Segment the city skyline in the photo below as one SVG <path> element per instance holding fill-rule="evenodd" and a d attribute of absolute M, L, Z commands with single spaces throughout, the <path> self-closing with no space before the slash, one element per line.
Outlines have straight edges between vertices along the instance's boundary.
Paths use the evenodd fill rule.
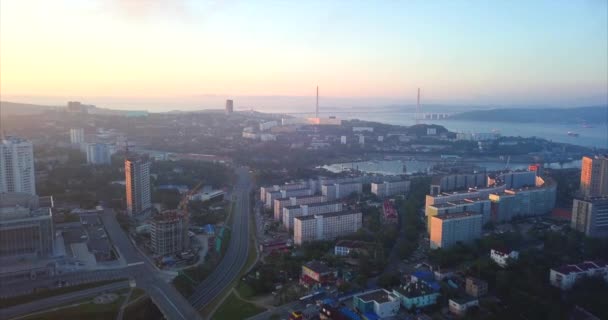
<path fill-rule="evenodd" d="M 415 90 L 421 86 L 423 102 L 429 104 L 496 106 L 574 106 L 607 104 L 608 97 L 607 3 L 603 1 L 482 3 L 449 2 L 427 3 L 420 1 L 341 4 L 337 2 L 279 3 L 160 1 L 146 3 L 122 1 L 65 1 L 51 4 L 40 1 L 3 1 L 0 8 L 2 47 L 0 54 L 2 70 L 1 100 L 56 105 L 62 105 L 68 100 L 78 100 L 116 109 L 147 109 L 153 111 L 221 107 L 223 100 L 235 98 L 235 109 L 290 106 L 295 107 L 314 106 L 314 88 L 319 84 L 322 106 L 349 107 L 415 103 Z"/>

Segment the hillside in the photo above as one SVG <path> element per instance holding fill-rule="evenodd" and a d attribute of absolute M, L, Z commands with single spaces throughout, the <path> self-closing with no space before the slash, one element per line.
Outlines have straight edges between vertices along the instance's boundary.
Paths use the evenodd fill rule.
<path fill-rule="evenodd" d="M 17 115 L 26 115 L 39 114 L 44 112 L 48 110 L 57 110 L 59 107 L 52 106 L 38 105 L 31 104 L 17 103 L 5 101 L 0 101 L 0 112 L 2 116 Z"/>
<path fill-rule="evenodd" d="M 452 115 L 449 119 L 458 120 L 487 121 L 503 122 L 552 123 L 605 123 L 608 119 L 608 106 L 593 106 L 591 107 L 563 108 L 524 109 L 500 109 L 482 110 L 465 112 Z"/>

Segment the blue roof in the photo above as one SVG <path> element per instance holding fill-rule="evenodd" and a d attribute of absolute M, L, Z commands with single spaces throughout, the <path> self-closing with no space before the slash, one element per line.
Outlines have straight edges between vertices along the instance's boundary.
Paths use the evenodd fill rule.
<path fill-rule="evenodd" d="M 350 319 L 353 320 L 362 320 L 361 317 L 352 310 L 346 307 L 344 307 L 340 309 L 340 313 L 341 312 Z"/>
<path fill-rule="evenodd" d="M 435 279 L 434 275 L 432 272 L 428 271 L 415 271 L 412 275 L 417 278 L 427 281 L 434 281 Z"/>
<path fill-rule="evenodd" d="M 369 313 L 364 313 L 364 315 L 365 319 L 370 320 L 375 320 L 380 319 L 380 317 L 374 313 L 368 312 Z"/>
<path fill-rule="evenodd" d="M 208 224 L 204 226 L 204 228 L 205 232 L 209 233 L 213 233 L 215 230 L 215 226 L 210 224 Z"/>

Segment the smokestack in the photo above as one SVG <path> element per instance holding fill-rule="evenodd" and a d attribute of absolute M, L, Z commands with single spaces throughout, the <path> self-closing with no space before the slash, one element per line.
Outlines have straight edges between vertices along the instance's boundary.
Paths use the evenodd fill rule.
<path fill-rule="evenodd" d="M 319 118 L 319 88 L 317 85 L 316 92 L 316 112 L 315 114 L 316 118 Z"/>

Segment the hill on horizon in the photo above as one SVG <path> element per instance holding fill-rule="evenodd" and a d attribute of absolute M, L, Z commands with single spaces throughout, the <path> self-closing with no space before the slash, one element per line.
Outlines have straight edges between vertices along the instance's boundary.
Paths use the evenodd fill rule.
<path fill-rule="evenodd" d="M 569 108 L 533 108 L 529 109 L 519 108 L 501 108 L 486 110 L 480 110 L 464 112 L 452 115 L 449 119 L 456 120 L 488 121 L 499 122 L 516 122 L 539 123 L 604 123 L 608 121 L 608 105 L 604 106 L 593 106 Z"/>
<path fill-rule="evenodd" d="M 40 114 L 46 111 L 51 110 L 57 110 L 60 106 L 40 105 L 34 104 L 18 103 L 6 101 L 0 101 L 0 112 L 3 116 L 14 115 L 27 115 Z"/>

